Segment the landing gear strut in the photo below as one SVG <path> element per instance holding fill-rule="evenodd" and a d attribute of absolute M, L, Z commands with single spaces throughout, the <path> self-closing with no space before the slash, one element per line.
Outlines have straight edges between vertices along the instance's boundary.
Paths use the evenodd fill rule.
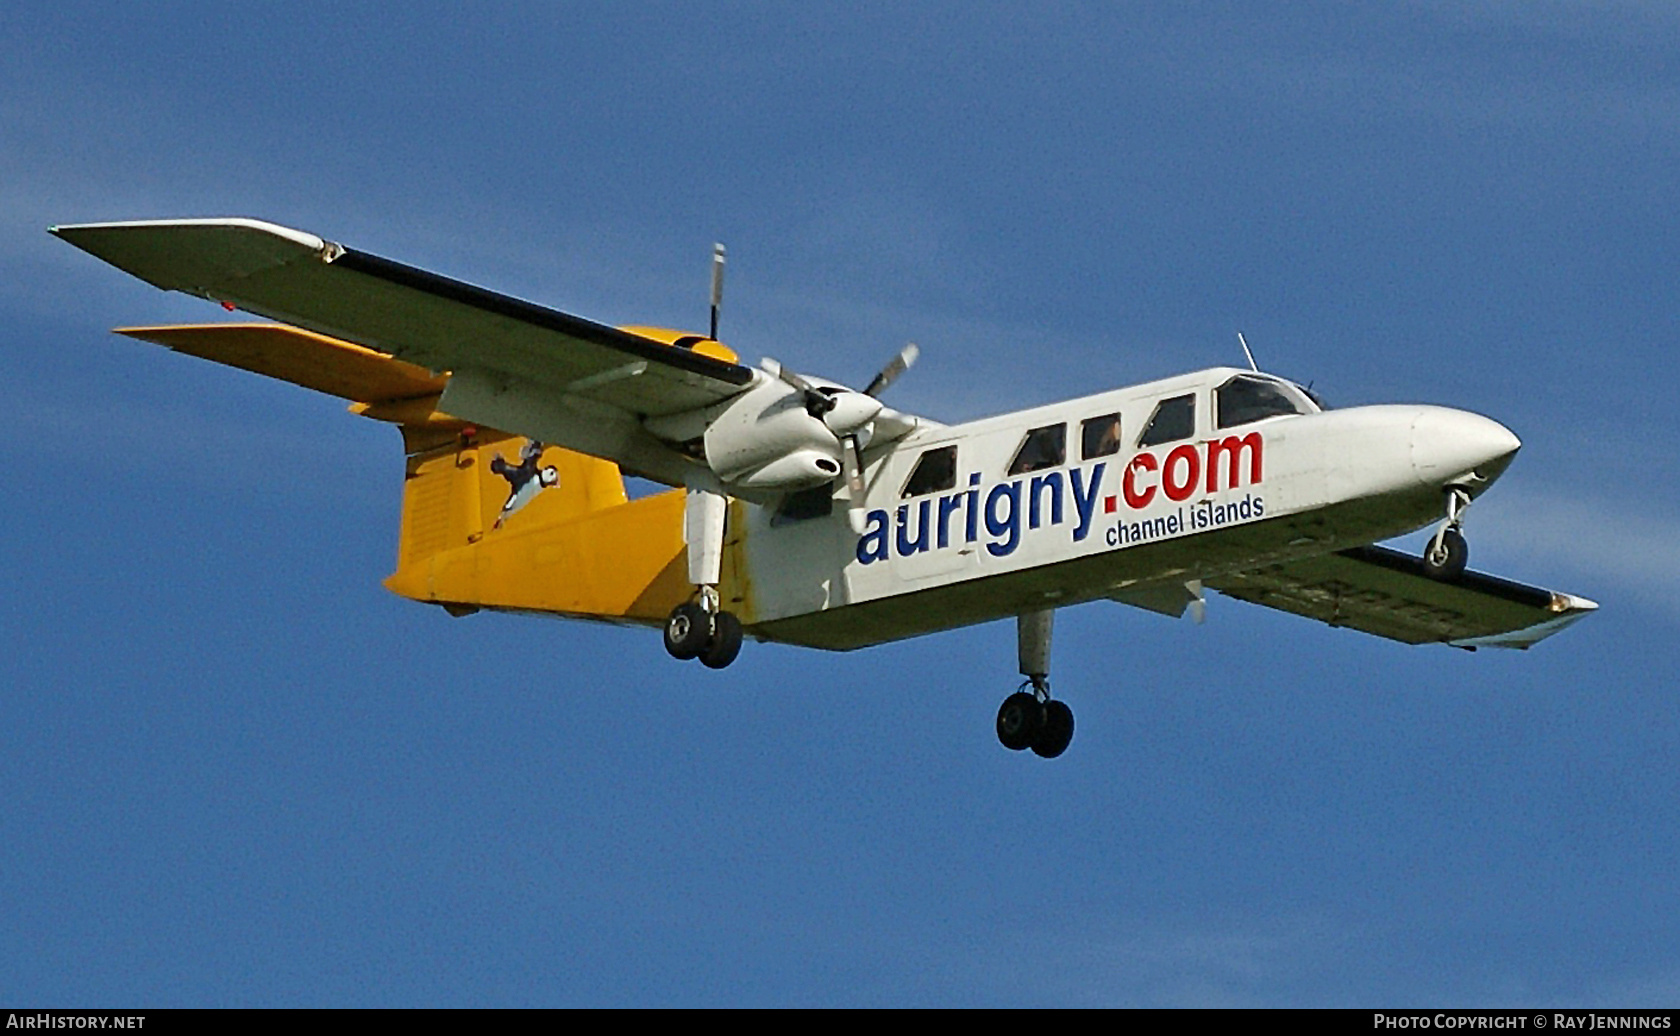
<path fill-rule="evenodd" d="M 1075 730 L 1072 710 L 1063 702 L 1051 698 L 1048 677 L 1048 661 L 1054 611 L 1044 610 L 1020 615 L 1017 620 L 1020 672 L 1027 678 L 1019 690 L 1006 698 L 999 710 L 996 726 L 998 738 L 1005 747 L 1015 751 L 1031 748 L 1034 753 L 1044 758 L 1054 758 L 1066 751 Z"/>
<path fill-rule="evenodd" d="M 720 575 L 727 501 L 722 495 L 707 490 L 690 488 L 685 503 L 685 536 L 687 547 L 689 580 L 697 586 L 695 599 L 679 605 L 670 613 L 664 628 L 664 643 L 669 654 L 680 660 L 699 659 L 707 668 L 722 669 L 734 661 L 742 647 L 743 631 L 739 618 L 723 609 L 717 587 Z"/>
<path fill-rule="evenodd" d="M 1465 570 L 1468 558 L 1468 545 L 1461 531 L 1463 516 L 1471 501 L 1469 493 L 1460 487 L 1453 486 L 1446 489 L 1446 513 L 1444 521 L 1424 551 L 1423 562 L 1424 575 L 1442 581 L 1455 581 Z"/>

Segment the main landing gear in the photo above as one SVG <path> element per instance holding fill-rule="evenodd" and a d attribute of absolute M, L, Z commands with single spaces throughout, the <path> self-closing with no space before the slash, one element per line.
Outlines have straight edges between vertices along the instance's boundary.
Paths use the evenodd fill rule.
<path fill-rule="evenodd" d="M 672 611 L 665 624 L 664 643 L 669 655 L 680 660 L 698 659 L 708 668 L 721 669 L 729 665 L 739 654 L 743 641 L 743 629 L 737 617 L 718 608 L 715 588 L 704 587 L 698 600 L 681 604 Z"/>
<path fill-rule="evenodd" d="M 677 606 L 669 615 L 664 630 L 664 644 L 669 654 L 680 660 L 698 659 L 708 668 L 721 669 L 733 662 L 740 652 L 744 632 L 738 617 L 722 609 L 717 586 L 721 572 L 721 561 L 727 505 L 726 497 L 708 490 L 689 488 L 685 503 L 685 530 L 689 580 L 698 587 L 695 599 Z"/>
<path fill-rule="evenodd" d="M 1062 701 L 1051 699 L 1048 678 L 1048 663 L 1054 611 L 1044 610 L 1019 615 L 1017 620 L 1020 672 L 1027 678 L 1019 690 L 1006 698 L 998 713 L 996 727 L 999 740 L 1006 748 L 1017 751 L 1029 748 L 1041 758 L 1055 758 L 1066 750 L 1074 733 L 1074 718 L 1071 709 Z"/>
<path fill-rule="evenodd" d="M 1424 551 L 1423 560 L 1423 573 L 1433 579 L 1450 582 L 1458 579 L 1466 569 L 1468 557 L 1468 545 L 1462 533 L 1463 516 L 1472 501 L 1469 493 L 1459 486 L 1447 487 L 1445 504 L 1446 512 L 1444 521 Z"/>

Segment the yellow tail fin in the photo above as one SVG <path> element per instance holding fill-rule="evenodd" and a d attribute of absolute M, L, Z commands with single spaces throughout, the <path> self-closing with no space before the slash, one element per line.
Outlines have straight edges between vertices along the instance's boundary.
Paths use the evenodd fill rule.
<path fill-rule="evenodd" d="M 458 615 L 483 607 L 560 613 L 573 616 L 656 624 L 690 594 L 682 532 L 683 494 L 677 490 L 629 502 L 616 464 L 487 429 L 445 436 L 424 426 L 404 425 L 405 440 L 409 446 L 398 568 L 384 585 L 401 596 L 441 604 Z"/>
<path fill-rule="evenodd" d="M 397 595 L 442 605 L 458 615 L 482 608 L 527 610 L 657 625 L 693 591 L 686 578 L 682 493 L 677 490 L 629 502 L 616 464 L 488 429 L 476 429 L 435 409 L 448 378 L 373 349 L 281 324 L 234 323 L 118 329 L 121 333 L 189 354 L 290 382 L 351 401 L 352 413 L 400 425 L 408 458 L 397 570 L 385 583 Z"/>

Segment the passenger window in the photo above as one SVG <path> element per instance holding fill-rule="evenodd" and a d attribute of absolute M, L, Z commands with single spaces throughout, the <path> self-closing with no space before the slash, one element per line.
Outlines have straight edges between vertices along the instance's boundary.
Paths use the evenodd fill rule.
<path fill-rule="evenodd" d="M 1222 429 L 1253 422 L 1272 416 L 1307 413 L 1307 409 L 1286 386 L 1270 380 L 1240 374 L 1215 390 L 1217 426 Z"/>
<path fill-rule="evenodd" d="M 953 445 L 929 450 L 922 454 L 904 487 L 901 496 L 907 498 L 950 489 L 955 486 L 957 446 Z"/>
<path fill-rule="evenodd" d="M 1082 422 L 1082 461 L 1118 453 L 1120 446 L 1121 428 L 1120 415 L 1116 413 L 1088 419 Z"/>
<path fill-rule="evenodd" d="M 1030 430 L 1007 471 L 1010 476 L 1058 466 L 1064 463 L 1066 458 L 1066 424 L 1058 424 Z"/>
<path fill-rule="evenodd" d="M 1147 447 L 1191 437 L 1195 431 L 1195 398 L 1192 393 L 1163 400 L 1157 407 L 1138 443 L 1138 447 Z"/>

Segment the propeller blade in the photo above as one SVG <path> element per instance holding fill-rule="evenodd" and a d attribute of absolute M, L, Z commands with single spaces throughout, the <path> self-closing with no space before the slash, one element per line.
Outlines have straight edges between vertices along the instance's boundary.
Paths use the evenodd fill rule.
<path fill-rule="evenodd" d="M 919 355 L 919 347 L 909 342 L 876 376 L 865 390 L 865 394 L 872 397 L 877 397 L 911 366 Z"/>
<path fill-rule="evenodd" d="M 806 410 L 814 418 L 819 420 L 836 405 L 834 398 L 821 392 L 798 374 L 784 367 L 777 360 L 766 358 L 761 361 L 761 365 L 764 370 L 802 393 Z"/>
<path fill-rule="evenodd" d="M 772 358 L 766 357 L 761 361 L 761 366 L 766 372 L 803 392 L 813 391 L 813 387 L 798 374 L 782 366 L 779 362 Z"/>
<path fill-rule="evenodd" d="M 864 503 L 865 487 L 862 475 L 861 450 L 857 435 L 846 435 L 843 441 L 844 465 L 844 475 L 847 484 L 848 498 L 848 515 L 850 524 L 854 532 L 861 535 L 866 529 Z"/>
<path fill-rule="evenodd" d="M 725 271 L 726 249 L 722 243 L 715 243 L 714 248 L 711 280 L 710 339 L 717 340 Z"/>

